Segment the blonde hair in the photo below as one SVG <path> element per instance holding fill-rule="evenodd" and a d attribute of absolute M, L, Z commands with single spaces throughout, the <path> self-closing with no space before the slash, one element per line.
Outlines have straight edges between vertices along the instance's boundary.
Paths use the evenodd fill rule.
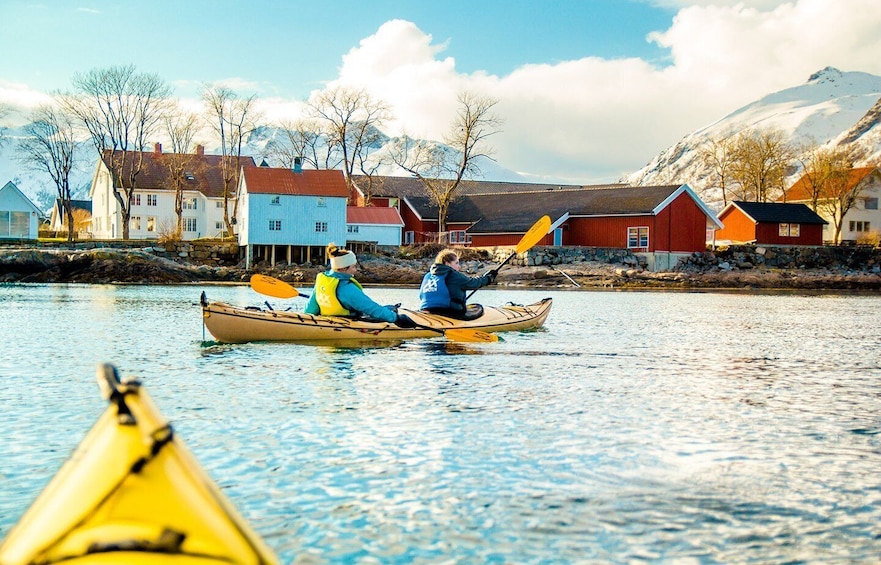
<path fill-rule="evenodd" d="M 450 249 L 445 249 L 438 253 L 434 261 L 435 264 L 444 264 L 448 262 L 452 262 L 459 258 L 458 253 Z"/>
<path fill-rule="evenodd" d="M 329 243 L 326 248 L 326 255 L 331 264 L 331 268 L 335 270 L 341 270 L 349 267 L 357 263 L 357 258 L 353 252 L 342 248 L 337 247 L 334 243 Z"/>

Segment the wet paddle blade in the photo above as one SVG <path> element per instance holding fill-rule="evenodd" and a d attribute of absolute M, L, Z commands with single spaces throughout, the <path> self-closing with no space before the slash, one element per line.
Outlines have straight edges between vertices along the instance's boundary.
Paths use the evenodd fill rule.
<path fill-rule="evenodd" d="M 250 279 L 251 288 L 257 292 L 272 297 L 285 299 L 290 298 L 297 297 L 300 293 L 289 284 L 277 279 L 265 275 L 255 274 Z"/>
<path fill-rule="evenodd" d="M 463 329 L 451 329 L 444 332 L 445 336 L 452 341 L 465 342 L 496 342 L 500 339 L 497 335 L 477 330 Z"/>
<path fill-rule="evenodd" d="M 545 215 L 540 218 L 526 233 L 521 239 L 515 250 L 516 253 L 523 253 L 534 246 L 549 233 L 551 225 L 551 221 L 549 216 Z"/>

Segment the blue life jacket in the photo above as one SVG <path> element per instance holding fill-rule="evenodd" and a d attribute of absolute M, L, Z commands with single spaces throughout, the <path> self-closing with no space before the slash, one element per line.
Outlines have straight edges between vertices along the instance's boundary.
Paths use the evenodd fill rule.
<path fill-rule="evenodd" d="M 451 298 L 449 290 L 446 284 L 446 273 L 440 276 L 429 271 L 424 277 L 420 287 L 420 304 L 419 309 L 444 308 L 451 308 Z"/>

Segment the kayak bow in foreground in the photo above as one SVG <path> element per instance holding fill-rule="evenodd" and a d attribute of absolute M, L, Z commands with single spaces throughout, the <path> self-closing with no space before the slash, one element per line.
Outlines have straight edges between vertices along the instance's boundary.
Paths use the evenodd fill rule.
<path fill-rule="evenodd" d="M 435 337 L 445 333 L 449 339 L 455 337 L 457 331 L 490 334 L 507 331 L 527 330 L 540 327 L 546 319 L 552 306 L 552 298 L 547 298 L 530 305 L 509 304 L 501 307 L 484 306 L 481 317 L 470 320 L 461 320 L 420 311 L 399 309 L 399 313 L 408 316 L 418 327 L 402 328 L 387 322 L 368 321 L 342 317 L 314 315 L 298 311 L 286 311 L 248 307 L 237 307 L 221 302 L 209 302 L 203 293 L 201 303 L 205 328 L 220 342 L 233 343 L 256 341 L 283 341 L 309 343 L 335 343 L 377 341 L 391 341 Z M 491 341 L 476 339 L 461 339 L 460 341 Z"/>
<path fill-rule="evenodd" d="M 56 475 L 0 545 L 0 565 L 65 563 L 74 565 L 100 563 L 208 565 L 215 563 L 266 564 L 279 562 L 272 552 L 237 512 L 231 503 L 211 480 L 159 412 L 138 381 L 129 378 L 121 382 L 113 365 L 98 367 L 99 386 L 110 405 Z"/>

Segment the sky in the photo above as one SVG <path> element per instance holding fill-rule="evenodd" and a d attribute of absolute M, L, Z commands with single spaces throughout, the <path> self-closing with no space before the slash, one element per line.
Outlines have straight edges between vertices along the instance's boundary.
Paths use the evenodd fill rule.
<path fill-rule="evenodd" d="M 457 94 L 466 91 L 498 99 L 495 111 L 503 124 L 488 143 L 498 164 L 536 182 L 611 183 L 638 169 L 682 137 L 771 92 L 803 84 L 811 74 L 827 66 L 881 75 L 881 13 L 874 0 L 370 0 L 333 2 L 194 0 L 0 0 L 0 102 L 22 110 L 35 107 L 51 92 L 69 90 L 74 74 L 114 65 L 134 64 L 139 71 L 157 74 L 175 88 L 175 96 L 194 103 L 203 84 L 224 84 L 245 95 L 256 94 L 265 121 L 297 118 L 309 96 L 332 85 L 361 87 L 390 106 L 395 119 L 384 128 L 385 132 L 441 140 L 455 117 Z"/>

